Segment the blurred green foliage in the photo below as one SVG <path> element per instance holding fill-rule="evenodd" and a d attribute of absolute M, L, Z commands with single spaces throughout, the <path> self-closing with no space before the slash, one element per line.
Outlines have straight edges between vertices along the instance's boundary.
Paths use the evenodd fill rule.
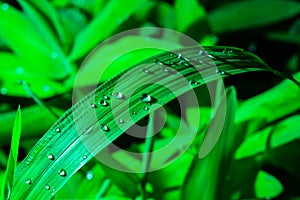
<path fill-rule="evenodd" d="M 19 131 L 13 133 L 12 146 L 10 150 L 10 140 L 17 106 L 22 104 L 22 135 L 19 151 L 19 161 L 24 158 L 34 145 L 64 111 L 72 105 L 72 89 L 77 70 L 88 53 L 99 43 L 119 32 L 133 28 L 155 26 L 169 28 L 185 33 L 203 45 L 236 46 L 255 53 L 271 67 L 283 72 L 294 75 L 300 81 L 299 67 L 300 23 L 300 2 L 291 0 L 218 0 L 214 1 L 202 0 L 176 0 L 172 1 L 146 0 L 113 0 L 109 1 L 97 0 L 31 0 L 5 1 L 0 2 L 0 128 L 0 155 L 1 183 L 11 185 L 14 172 Z M 214 150 L 204 159 L 198 159 L 198 152 L 211 115 L 205 87 L 194 89 L 201 99 L 201 119 L 197 137 L 191 147 L 175 162 L 163 169 L 148 174 L 146 186 L 141 188 L 142 180 L 140 174 L 132 174 L 116 171 L 96 161 L 92 160 L 73 176 L 62 189 L 55 194 L 54 199 L 122 199 L 143 198 L 143 189 L 149 199 L 300 199 L 300 192 L 298 186 L 300 179 L 300 127 L 299 123 L 300 89 L 289 80 L 283 80 L 270 73 L 262 72 L 252 72 L 246 74 L 226 78 L 228 101 L 228 115 L 226 119 L 226 126 Z M 86 65 L 90 65 L 85 73 L 88 78 L 100 61 L 104 66 L 108 56 L 114 56 L 116 49 L 142 42 L 141 38 L 127 37 L 122 42 L 100 47 Z M 103 82 L 136 63 L 157 53 L 149 50 L 126 55 L 115 62 L 105 73 L 101 80 Z M 173 102 L 165 106 L 170 111 L 165 128 L 160 132 L 161 137 L 155 140 L 154 149 L 158 149 L 171 141 L 180 120 Z M 186 132 L 196 129 L 193 115 L 198 107 L 186 106 Z M 131 168 L 139 160 L 115 151 L 114 156 L 115 161 L 123 160 L 126 167 Z M 124 137 L 122 143 L 128 143 L 127 148 L 143 150 L 145 145 Z M 159 43 L 163 46 L 178 48 L 180 44 L 171 44 L 165 41 L 153 40 L 152 43 Z M 88 86 L 92 83 L 87 79 L 81 86 Z M 167 155 L 165 159 L 174 154 L 176 149 Z M 8 152 L 14 155 L 13 159 Z"/>

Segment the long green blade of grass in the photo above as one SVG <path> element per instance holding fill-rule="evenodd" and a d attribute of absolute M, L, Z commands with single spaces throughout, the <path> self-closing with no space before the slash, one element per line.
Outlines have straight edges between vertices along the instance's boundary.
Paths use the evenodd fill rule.
<path fill-rule="evenodd" d="M 16 175 L 16 180 L 14 184 L 15 189 L 11 197 L 17 199 L 48 199 L 67 182 L 67 180 L 89 160 L 122 134 L 124 129 L 126 130 L 149 113 L 144 110 L 145 103 L 141 102 L 141 96 L 145 93 L 155 98 L 157 102 L 163 105 L 180 95 L 192 89 L 205 83 L 203 79 L 199 74 L 206 77 L 205 81 L 210 82 L 222 77 L 246 72 L 263 70 L 270 71 L 270 69 L 256 56 L 236 48 L 212 47 L 208 47 L 203 51 L 196 47 L 191 47 L 169 52 L 163 53 L 148 59 L 137 65 L 123 72 L 101 85 L 94 91 L 89 94 L 65 113 L 48 131 L 32 150 L 24 161 L 19 166 Z M 130 98 L 130 107 L 127 111 L 127 101 L 117 101 L 111 92 L 121 92 L 125 97 L 133 91 L 135 91 Z M 115 103 L 113 111 L 116 113 L 116 118 L 113 114 L 110 106 L 102 107 L 99 103 L 102 99 L 104 95 L 109 97 L 108 104 Z M 116 90 L 115 85 L 125 73 L 131 75 L 129 79 Z M 178 79 L 178 74 L 184 77 L 187 81 L 193 84 L 184 84 L 182 80 Z M 161 63 L 169 64 L 171 68 L 162 68 Z M 175 90 L 171 93 L 166 87 L 171 87 Z M 127 120 L 128 113 L 135 113 Z M 181 60 L 188 55 L 190 60 Z M 145 85 L 149 81 L 157 84 Z M 216 65 L 218 69 L 211 67 L 212 63 Z M 212 59 L 213 63 L 207 59 L 208 55 Z M 200 84 L 194 84 L 196 81 Z"/>
<path fill-rule="evenodd" d="M 13 184 L 15 177 L 14 177 L 17 165 L 17 160 L 18 154 L 19 144 L 21 133 L 22 124 L 21 111 L 20 107 L 19 105 L 18 109 L 14 123 L 11 146 L 10 152 L 7 164 L 7 167 L 1 190 L 1 199 L 10 199 L 12 191 L 13 191 Z"/>

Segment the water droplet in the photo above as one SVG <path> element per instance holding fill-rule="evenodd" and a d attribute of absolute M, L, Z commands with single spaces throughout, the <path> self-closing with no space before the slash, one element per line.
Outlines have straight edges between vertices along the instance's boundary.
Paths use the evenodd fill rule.
<path fill-rule="evenodd" d="M 61 133 L 61 129 L 60 128 L 56 128 L 56 130 L 54 130 L 58 133 Z"/>
<path fill-rule="evenodd" d="M 16 68 L 16 73 L 20 74 L 24 73 L 24 68 L 21 66 L 20 66 Z"/>
<path fill-rule="evenodd" d="M 107 107 L 109 104 L 106 100 L 100 100 L 99 104 L 103 107 Z"/>
<path fill-rule="evenodd" d="M 126 123 L 125 122 L 123 119 L 119 119 L 119 123 L 122 124 Z"/>
<path fill-rule="evenodd" d="M 153 74 L 155 73 L 150 70 L 145 68 L 144 69 L 143 67 L 143 72 L 149 74 Z"/>
<path fill-rule="evenodd" d="M 29 178 L 25 180 L 25 183 L 29 185 L 31 185 L 32 182 L 31 179 L 30 180 Z"/>
<path fill-rule="evenodd" d="M 44 85 L 43 88 L 44 93 L 45 92 L 49 92 L 50 90 L 50 86 L 48 85 Z"/>
<path fill-rule="evenodd" d="M 46 186 L 45 184 L 45 189 L 48 190 L 50 190 L 50 186 L 47 184 Z"/>
<path fill-rule="evenodd" d="M 7 93 L 7 89 L 5 88 L 1 88 L 0 92 L 2 95 L 6 95 Z"/>
<path fill-rule="evenodd" d="M 132 114 L 135 115 L 138 113 L 136 111 L 132 111 Z"/>
<path fill-rule="evenodd" d="M 225 72 L 219 69 L 216 69 L 216 73 L 221 73 L 219 74 L 224 75 L 225 73 Z"/>
<path fill-rule="evenodd" d="M 62 177 L 66 177 L 67 176 L 67 172 L 63 169 L 60 169 L 58 172 L 58 174 Z"/>
<path fill-rule="evenodd" d="M 56 189 L 52 189 L 52 196 L 54 196 L 56 192 Z"/>
<path fill-rule="evenodd" d="M 53 154 L 50 154 L 46 157 L 50 160 L 54 160 L 55 158 Z"/>
<path fill-rule="evenodd" d="M 144 106 L 143 110 L 148 111 L 149 109 L 149 107 L 145 106 Z"/>
<path fill-rule="evenodd" d="M 200 83 L 194 80 L 190 80 L 189 83 L 191 86 L 195 86 L 199 84 Z"/>
<path fill-rule="evenodd" d="M 152 103 L 156 101 L 156 99 L 148 94 L 142 94 L 140 98 L 141 102 L 144 103 Z"/>
<path fill-rule="evenodd" d="M 108 96 L 104 95 L 103 98 L 105 100 L 109 100 L 110 98 Z"/>
<path fill-rule="evenodd" d="M 93 108 L 97 108 L 97 105 L 93 103 L 89 105 L 91 106 L 89 107 Z"/>
<path fill-rule="evenodd" d="M 83 159 L 87 159 L 87 155 L 85 155 L 84 154 Z"/>
<path fill-rule="evenodd" d="M 56 59 L 58 56 L 57 52 L 52 52 L 51 54 L 51 58 L 54 59 Z"/>
<path fill-rule="evenodd" d="M 94 177 L 94 176 L 92 171 L 88 171 L 86 177 L 88 180 L 92 180 Z"/>
<path fill-rule="evenodd" d="M 161 67 L 161 70 L 166 73 L 169 73 L 169 70 L 167 68 L 163 67 Z"/>
<path fill-rule="evenodd" d="M 89 134 L 94 130 L 94 126 L 89 127 L 88 129 L 84 130 L 84 133 L 82 133 L 86 135 Z"/>
<path fill-rule="evenodd" d="M 212 59 L 215 59 L 215 57 L 209 54 L 208 53 L 208 57 Z"/>
<path fill-rule="evenodd" d="M 110 131 L 109 127 L 106 125 L 101 125 L 101 129 L 106 132 Z"/>
<path fill-rule="evenodd" d="M 163 63 L 156 59 L 155 59 L 154 63 L 159 65 L 163 65 Z"/>
<path fill-rule="evenodd" d="M 209 54 L 204 50 L 200 50 L 198 54 L 202 56 L 207 56 Z"/>
<path fill-rule="evenodd" d="M 2 10 L 4 10 L 4 11 L 9 9 L 9 4 L 5 3 L 4 3 L 2 5 Z"/>
<path fill-rule="evenodd" d="M 227 50 L 226 47 L 223 51 L 224 55 L 225 54 L 230 56 L 235 54 L 234 53 L 233 50 Z"/>
<path fill-rule="evenodd" d="M 120 92 L 116 92 L 114 96 L 115 96 L 116 99 L 121 100 L 125 99 L 126 98 L 125 95 Z"/>
<path fill-rule="evenodd" d="M 177 58 L 180 59 L 182 59 L 183 58 L 181 54 L 178 54 Z"/>

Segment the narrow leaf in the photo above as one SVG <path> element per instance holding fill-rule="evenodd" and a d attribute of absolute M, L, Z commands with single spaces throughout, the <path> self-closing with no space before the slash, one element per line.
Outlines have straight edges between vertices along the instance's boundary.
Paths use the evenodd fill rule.
<path fill-rule="evenodd" d="M 146 93 L 154 97 L 161 105 L 167 103 L 177 97 L 173 94 L 182 94 L 204 83 L 203 77 L 199 77 L 199 71 L 207 77 L 205 81 L 210 82 L 218 79 L 220 75 L 227 76 L 251 71 L 264 70 L 270 71 L 263 62 L 254 55 L 235 48 L 228 48 L 225 50 L 230 50 L 230 54 L 224 53 L 224 47 L 207 47 L 206 52 L 196 47 L 191 47 L 169 52 L 163 53 L 144 61 L 121 73 L 105 83 L 86 96 L 70 109 L 56 122 L 36 145 L 32 150 L 24 161 L 19 165 L 16 176 L 15 189 L 12 196 L 17 199 L 31 198 L 34 199 L 42 199 L 49 198 L 66 183 L 69 178 L 89 160 L 122 134 L 126 130 L 149 113 L 142 108 L 146 105 L 141 101 L 141 96 Z M 109 104 L 115 105 L 113 110 L 111 106 L 104 107 L 97 103 L 102 99 L 105 94 L 110 98 Z M 174 64 L 167 71 L 162 69 L 159 63 L 171 62 Z M 197 80 L 199 84 L 187 84 L 178 77 L 179 71 L 181 76 L 188 80 Z M 115 85 L 126 73 L 130 78 L 117 87 Z M 188 56 L 189 59 L 193 59 L 193 64 L 187 61 L 180 62 L 182 56 Z M 217 72 L 207 60 L 208 56 L 218 68 Z M 150 81 L 157 84 L 150 84 L 140 90 L 135 90 Z M 121 129 L 119 126 L 119 120 L 123 120 L 128 123 L 122 123 Z M 121 98 L 119 93 L 116 98 L 112 92 L 117 92 L 121 92 Z M 31 184 L 26 186 L 27 179 L 31 179 Z M 118 113 L 116 121 L 112 112 Z M 128 117 L 128 112 L 135 112 L 131 117 Z M 173 92 L 168 91 L 167 87 L 173 87 Z M 130 98 L 133 102 L 127 110 Z M 147 71 L 145 72 L 145 66 L 147 66 Z M 130 95 L 132 91 L 136 92 Z M 154 72 L 155 76 L 150 72 Z"/>
<path fill-rule="evenodd" d="M 209 13 L 208 18 L 211 28 L 214 33 L 219 33 L 236 31 L 246 29 L 254 28 L 267 25 L 273 24 L 287 19 L 296 15 L 300 13 L 300 3 L 296 1 L 286 0 L 274 0 L 270 1 L 260 0 L 248 0 L 244 1 L 237 1 L 231 2 L 222 7 L 216 9 Z"/>
<path fill-rule="evenodd" d="M 13 191 L 13 185 L 15 177 L 15 172 L 17 165 L 17 161 L 19 145 L 20 138 L 21 134 L 22 123 L 21 110 L 19 105 L 15 120 L 13 128 L 12 139 L 10 152 L 8 160 L 7 167 L 3 184 L 1 190 L 2 199 L 11 199 L 11 195 Z"/>

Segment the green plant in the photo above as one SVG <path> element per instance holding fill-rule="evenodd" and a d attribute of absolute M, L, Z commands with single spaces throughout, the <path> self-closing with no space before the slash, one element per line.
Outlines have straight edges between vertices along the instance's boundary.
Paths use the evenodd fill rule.
<path fill-rule="evenodd" d="M 108 1 L 98 0 L 70 1 L 20 0 L 16 2 L 0 3 L 0 36 L 1 82 L 0 127 L 1 145 L 0 158 L 4 188 L 8 185 L 11 199 L 61 199 L 66 198 L 81 199 L 222 199 L 269 198 L 299 198 L 300 194 L 296 186 L 300 178 L 299 170 L 299 109 L 300 105 L 299 76 L 299 22 L 300 2 L 279 0 L 269 1 L 256 0 L 248 1 L 218 1 L 213 5 L 206 1 L 176 0 L 172 3 L 165 1 L 116 0 Z M 101 78 L 99 87 L 70 109 L 72 102 L 72 90 L 79 68 L 87 54 L 100 42 L 119 32 L 133 28 L 157 26 L 178 30 L 190 36 L 206 47 L 202 55 L 197 47 L 183 48 L 179 37 L 173 44 L 166 37 L 150 39 L 152 43 L 171 48 L 175 52 L 166 52 L 155 49 L 146 49 L 123 55 L 113 62 Z M 78 84 L 83 89 L 96 83 L 89 79 L 95 70 L 103 70 L 120 49 L 149 41 L 148 33 L 139 33 L 146 37 L 128 36 L 117 42 L 99 47 L 89 61 L 85 64 L 89 66 L 83 75 L 85 81 Z M 14 177 L 8 170 L 4 177 L 4 169 L 13 170 L 17 158 L 7 160 L 5 149 L 9 142 L 11 126 L 17 103 L 22 105 L 23 124 L 20 154 L 24 160 L 20 162 Z M 210 136 L 205 134 L 211 120 L 217 120 L 217 113 L 225 110 L 227 114 L 219 140 L 209 154 L 203 158 L 198 158 L 198 153 Z M 166 121 L 164 128 L 151 139 L 139 140 L 122 134 L 134 124 L 148 124 L 147 136 L 155 132 L 154 122 L 157 118 Z M 217 84 L 220 76 L 225 77 L 226 94 L 216 91 L 216 110 L 211 109 L 206 84 L 210 82 Z M 158 157 L 147 157 L 147 152 L 169 145 L 182 122 L 181 142 Z M 100 157 L 111 153 L 110 162 L 130 171 L 135 171 L 137 166 L 143 166 L 142 173 L 128 173 L 115 170 L 93 158 L 101 149 Z M 113 98 L 128 98 L 122 95 L 131 90 L 129 112 L 124 102 L 120 101 L 114 109 L 117 119 L 109 110 Z M 143 78 L 126 80 L 115 92 L 115 86 L 125 73 L 143 73 Z M 146 153 L 141 159 L 110 148 L 112 142 L 129 151 Z M 138 86 L 149 81 L 160 82 L 176 88 L 173 92 L 157 85 Z M 185 134 L 197 132 L 191 145 L 186 149 Z M 196 64 L 183 57 L 189 53 L 206 62 Z M 179 96 L 185 99 L 188 105 L 183 105 L 183 113 L 177 109 L 178 103 L 175 99 Z M 168 162 L 172 164 L 157 171 L 147 172 L 147 168 L 161 165 Z M 275 43 L 280 56 L 273 52 L 272 60 L 265 55 Z M 248 49 L 263 57 L 267 64 L 252 53 L 228 46 L 237 46 Z M 18 143 L 14 132 L 11 152 L 16 153 Z M 178 71 L 190 84 L 183 84 L 175 75 Z M 170 62 L 171 68 L 157 68 L 157 64 Z M 194 93 L 200 105 L 195 106 L 191 100 Z M 127 122 L 124 117 L 128 111 L 131 115 L 131 120 Z M 210 68 L 211 63 L 207 55 L 219 69 Z M 168 116 L 160 109 L 162 105 L 168 112 Z M 172 162 L 172 158 L 180 154 L 180 158 Z M 199 70 L 208 77 L 199 77 Z M 226 99 L 226 108 L 219 105 Z M 1 189 L 4 200 L 4 193 L 8 189 Z M 255 81 L 257 75 L 261 81 Z M 122 130 L 118 125 L 121 121 Z M 277 75 L 288 80 L 282 80 Z"/>

